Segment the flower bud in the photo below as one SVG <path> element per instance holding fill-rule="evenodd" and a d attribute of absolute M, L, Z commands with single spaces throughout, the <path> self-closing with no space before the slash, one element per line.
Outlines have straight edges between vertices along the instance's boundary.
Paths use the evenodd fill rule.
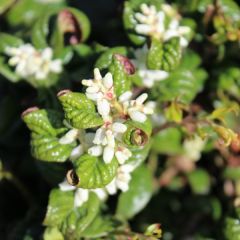
<path fill-rule="evenodd" d="M 67 173 L 66 177 L 67 181 L 70 185 L 74 186 L 78 185 L 80 180 L 78 176 L 74 170 L 72 169 L 73 170 L 69 170 Z"/>
<path fill-rule="evenodd" d="M 58 20 L 57 20 L 60 31 L 64 36 L 64 41 L 65 45 L 74 45 L 78 44 L 81 40 L 81 31 L 78 23 L 76 19 L 72 13 L 69 10 L 65 9 L 58 14 Z"/>
<path fill-rule="evenodd" d="M 136 129 L 136 130 L 132 132 L 131 137 L 131 142 L 135 145 L 140 146 L 144 146 L 148 141 L 148 137 L 146 133 L 140 129 Z"/>
<path fill-rule="evenodd" d="M 116 58 L 124 67 L 125 72 L 129 75 L 131 75 L 135 73 L 135 67 L 131 61 L 126 57 L 122 55 L 118 54 L 114 54 L 114 58 Z"/>

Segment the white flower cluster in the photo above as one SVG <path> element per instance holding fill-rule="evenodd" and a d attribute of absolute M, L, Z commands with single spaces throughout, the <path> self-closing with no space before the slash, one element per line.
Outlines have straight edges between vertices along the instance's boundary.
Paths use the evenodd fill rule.
<path fill-rule="evenodd" d="M 51 48 L 46 48 L 40 51 L 36 49 L 30 44 L 25 44 L 18 47 L 7 47 L 5 53 L 10 56 L 9 65 L 16 67 L 15 71 L 20 77 L 25 78 L 33 78 L 37 80 L 47 79 L 49 73 L 60 73 L 62 70 L 62 64 L 61 60 L 57 59 L 53 60 L 53 52 Z"/>
<path fill-rule="evenodd" d="M 96 68 L 94 71 L 94 79 L 84 80 L 82 82 L 83 85 L 87 86 L 86 92 L 86 96 L 90 99 L 96 102 L 98 113 L 102 116 L 104 120 L 104 124 L 97 130 L 93 142 L 95 145 L 88 149 L 88 153 L 94 156 L 98 156 L 103 155 L 103 159 L 106 163 L 110 163 L 115 155 L 120 165 L 122 164 L 133 155 L 130 150 L 122 144 L 122 134 L 127 131 L 127 127 L 124 123 L 126 119 L 130 118 L 135 121 L 142 122 L 146 121 L 147 117 L 145 116 L 153 113 L 153 108 L 144 105 L 144 103 L 147 98 L 147 94 L 145 93 L 141 95 L 135 100 L 131 100 L 132 93 L 128 91 L 123 94 L 117 100 L 114 90 L 112 74 L 108 73 L 102 78 L 100 71 Z"/>
<path fill-rule="evenodd" d="M 131 152 L 123 142 L 122 137 L 127 130 L 125 123 L 128 119 L 132 119 L 133 121 L 144 122 L 148 119 L 146 115 L 153 114 L 153 108 L 152 104 L 143 105 L 148 96 L 145 92 L 134 100 L 131 100 L 132 94 L 129 90 L 117 98 L 114 91 L 114 86 L 112 74 L 108 72 L 103 78 L 98 68 L 94 69 L 94 70 L 94 79 L 84 80 L 81 83 L 86 86 L 86 96 L 90 99 L 96 102 L 98 113 L 102 116 L 104 123 L 101 127 L 96 130 L 96 133 L 85 133 L 85 130 L 72 129 L 65 134 L 59 141 L 62 144 L 68 144 L 73 142 L 78 139 L 81 143 L 81 144 L 72 150 L 71 157 L 72 161 L 86 152 L 93 156 L 103 156 L 103 160 L 107 165 L 112 161 L 115 156 L 118 161 L 120 166 L 118 167 L 116 176 L 108 185 L 100 189 L 88 189 L 76 188 L 70 185 L 65 181 L 59 185 L 61 190 L 64 191 L 75 190 L 75 200 L 74 207 L 82 206 L 81 205 L 88 200 L 89 192 L 95 192 L 101 200 L 105 200 L 108 194 L 112 195 L 116 193 L 119 188 L 122 191 L 127 191 L 129 187 L 129 183 L 131 179 L 131 173 L 137 166 L 132 163 L 125 163 L 132 156 Z M 83 135 L 81 139 L 79 135 Z"/>
<path fill-rule="evenodd" d="M 201 153 L 204 148 L 206 141 L 202 139 L 202 138 L 197 135 L 195 135 L 190 139 L 186 139 L 183 144 L 184 152 L 184 156 L 193 161 L 198 161 L 201 157 Z"/>
<path fill-rule="evenodd" d="M 144 45 L 142 48 L 136 49 L 134 55 L 135 55 L 135 59 L 131 59 L 131 60 L 134 64 L 134 65 L 138 67 L 138 73 L 141 78 L 142 78 L 143 84 L 145 87 L 149 88 L 153 87 L 154 83 L 160 81 L 165 80 L 169 75 L 169 73 L 165 71 L 161 70 L 152 70 L 148 69 L 146 65 L 146 61 L 147 57 L 148 49 L 147 45 Z"/>
<path fill-rule="evenodd" d="M 180 18 L 179 16 L 171 6 L 167 4 L 162 4 L 161 11 L 157 11 L 156 7 L 153 5 L 149 6 L 143 2 L 140 7 L 141 12 L 135 13 L 135 17 L 138 22 L 135 28 L 136 32 L 140 34 L 157 38 L 163 40 L 161 41 L 166 41 L 174 37 L 180 37 L 180 42 L 181 46 L 186 47 L 189 41 L 183 36 L 190 33 L 191 29 L 186 26 L 180 26 L 179 22 Z M 170 17 L 170 22 L 166 24 L 166 17 Z"/>
<path fill-rule="evenodd" d="M 117 190 L 119 189 L 124 192 L 128 190 L 129 188 L 129 183 L 131 179 L 131 173 L 136 167 L 136 166 L 129 164 L 124 164 L 126 165 L 122 165 L 118 168 L 116 177 L 107 185 L 104 188 L 90 189 L 77 188 L 71 185 L 65 179 L 61 184 L 60 182 L 59 186 L 62 191 L 75 191 L 74 202 L 74 207 L 79 207 L 87 201 L 89 197 L 89 192 L 93 192 L 97 195 L 100 200 L 104 201 L 107 199 L 108 195 L 112 195 L 116 194 Z"/>

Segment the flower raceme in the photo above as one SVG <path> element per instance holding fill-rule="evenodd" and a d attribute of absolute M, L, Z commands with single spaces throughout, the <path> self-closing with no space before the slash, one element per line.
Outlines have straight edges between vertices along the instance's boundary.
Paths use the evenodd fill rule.
<path fill-rule="evenodd" d="M 132 156 L 131 151 L 122 143 L 122 134 L 127 131 L 127 126 L 123 123 L 129 118 L 134 121 L 142 123 L 146 121 L 148 115 L 153 113 L 153 108 L 143 105 L 149 95 L 145 93 L 141 95 L 135 100 L 131 100 L 132 94 L 130 91 L 124 93 L 117 98 L 114 89 L 114 84 L 112 75 L 109 71 L 103 78 L 98 68 L 94 68 L 94 79 L 86 80 L 81 81 L 83 85 L 87 86 L 86 92 L 86 96 L 90 99 L 96 102 L 98 113 L 103 117 L 104 123 L 96 132 L 93 142 L 95 145 L 88 149 L 88 153 L 94 156 L 99 156 L 103 155 L 103 159 L 105 163 L 110 163 L 115 155 L 120 165 L 122 164 Z"/>
<path fill-rule="evenodd" d="M 161 40 L 165 42 L 166 41 L 174 37 L 180 37 L 180 44 L 182 47 L 186 47 L 188 43 L 187 38 L 186 40 L 185 35 L 190 33 L 191 29 L 186 26 L 180 26 L 179 21 L 180 17 L 170 5 L 164 4 L 162 6 L 161 11 L 157 11 L 156 7 L 153 5 L 148 6 L 148 5 L 143 3 L 140 7 L 141 12 L 136 12 L 135 17 L 138 22 L 135 28 L 136 32 L 140 34 L 156 38 Z M 166 18 L 170 18 L 170 22 L 167 24 Z"/>
<path fill-rule="evenodd" d="M 53 60 L 53 52 L 51 48 L 47 48 L 40 50 L 35 49 L 31 44 L 25 44 L 18 47 L 7 47 L 5 51 L 8 56 L 10 56 L 9 62 L 8 62 L 10 66 L 16 67 L 15 71 L 20 77 L 25 78 L 33 78 L 37 80 L 42 80 L 47 78 L 50 73 L 60 73 L 62 70 L 62 63 L 60 59 Z"/>

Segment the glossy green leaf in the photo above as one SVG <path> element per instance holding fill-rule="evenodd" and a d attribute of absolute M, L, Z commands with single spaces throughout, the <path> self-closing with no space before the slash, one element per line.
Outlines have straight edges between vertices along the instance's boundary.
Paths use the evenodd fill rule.
<path fill-rule="evenodd" d="M 116 159 L 114 157 L 110 164 L 108 164 L 104 163 L 103 159 L 93 156 L 86 154 L 85 154 L 75 161 L 74 162 L 74 168 L 76 173 L 79 178 L 79 184 L 76 186 L 83 188 L 90 189 L 101 188 L 105 186 L 112 181 L 112 179 L 116 176 L 116 172 L 118 167 L 118 163 Z"/>
<path fill-rule="evenodd" d="M 51 15 L 55 13 L 55 11 L 46 11 L 38 20 L 35 24 L 32 31 L 31 38 L 32 42 L 35 47 L 40 49 L 45 48 L 48 46 L 47 37 L 50 31 L 49 28 L 49 20 L 51 16 Z"/>
<path fill-rule="evenodd" d="M 47 211 L 43 224 L 46 226 L 55 227 L 60 226 L 72 209 L 74 204 L 74 192 L 72 191 L 62 191 L 59 189 L 53 189 L 50 194 L 49 199 Z"/>
<path fill-rule="evenodd" d="M 172 70 L 176 69 L 180 62 L 182 53 L 181 50 L 180 42 L 179 38 L 173 38 L 163 44 L 162 68 L 162 69 L 169 72 L 170 71 L 174 71 Z"/>
<path fill-rule="evenodd" d="M 93 239 L 102 237 L 107 236 L 110 232 L 114 230 L 114 226 L 113 222 L 109 219 L 105 217 L 97 216 L 90 225 L 82 234 L 84 237 Z"/>
<path fill-rule="evenodd" d="M 104 53 L 103 52 L 97 60 L 95 64 L 95 67 L 101 69 L 99 70 L 105 69 L 109 67 L 111 63 L 113 58 L 113 54 L 120 54 L 124 56 L 126 56 L 128 52 L 126 48 L 127 47 L 113 47 L 115 48 L 111 48 L 107 49 Z"/>
<path fill-rule="evenodd" d="M 46 240 L 64 240 L 64 237 L 63 236 L 57 227 L 47 227 L 44 232 L 43 239 Z"/>
<path fill-rule="evenodd" d="M 75 92 L 68 91 L 61 94 L 59 95 L 59 99 L 63 107 L 65 114 L 65 116 L 71 125 L 75 128 L 80 129 L 93 128 L 99 126 L 103 124 L 103 120 L 96 112 L 94 103 L 85 96 L 84 94 Z"/>
<path fill-rule="evenodd" d="M 118 201 L 116 214 L 121 218 L 128 219 L 132 218 L 133 217 L 138 213 L 146 206 L 150 199 L 152 195 L 153 191 L 153 181 L 151 173 L 149 169 L 144 165 L 143 165 L 138 168 L 132 173 L 132 178 L 129 185 L 129 190 L 126 192 L 121 193 Z"/>
<path fill-rule="evenodd" d="M 131 84 L 131 82 L 124 68 L 124 66 L 117 58 L 113 56 L 111 65 L 110 65 L 109 69 L 113 76 L 114 84 L 114 89 L 117 96 L 119 96 L 125 92 L 130 90 Z"/>
<path fill-rule="evenodd" d="M 151 41 L 151 43 L 147 56 L 147 67 L 150 69 L 157 70 L 161 69 L 162 64 L 163 52 L 163 44 L 157 39 L 153 38 Z"/>
<path fill-rule="evenodd" d="M 66 239 L 80 239 L 81 236 L 82 238 L 83 233 L 94 220 L 99 212 L 100 208 L 100 201 L 96 194 L 92 192 L 89 194 L 89 198 L 87 202 L 85 203 L 80 207 L 76 208 L 65 218 L 63 223 L 61 226 L 61 231 L 63 232 Z"/>
<path fill-rule="evenodd" d="M 7 12 L 6 17 L 9 23 L 13 26 L 19 26 L 24 25 L 28 26 L 28 27 L 33 25 L 37 19 L 41 18 L 44 13 L 49 10 L 55 10 L 61 8 L 64 4 L 64 0 L 58 0 L 60 1 L 53 3 L 55 2 L 49 3 L 51 2 L 46 3 L 34 0 L 20 0 L 22 1 L 17 1 L 13 6 L 10 11 Z"/>
<path fill-rule="evenodd" d="M 31 141 L 32 153 L 34 157 L 38 159 L 43 161 L 58 162 L 63 162 L 67 160 L 70 155 L 73 148 L 76 144 L 60 144 L 59 139 L 57 135 L 66 130 L 63 128 L 55 129 L 49 119 L 53 118 L 53 114 L 56 114 L 50 111 L 35 109 L 30 110 L 32 111 L 27 112 L 23 115 L 23 119 L 32 133 L 31 136 Z"/>
<path fill-rule="evenodd" d="M 33 29 L 32 36 L 32 42 L 36 47 L 41 48 L 47 47 L 47 45 L 51 45 L 54 49 L 55 54 L 57 57 L 61 57 L 61 59 L 65 59 L 66 55 L 70 55 L 68 50 L 70 50 L 65 43 L 65 34 L 68 34 L 67 29 L 69 29 L 69 22 L 67 18 L 62 18 L 63 21 L 66 20 L 66 22 L 61 22 L 57 20 L 55 22 L 54 28 L 50 29 L 50 18 L 64 11 L 68 11 L 70 15 L 71 14 L 74 19 L 74 23 L 76 24 L 79 31 L 78 36 L 79 34 L 79 43 L 85 41 L 88 37 L 90 33 L 90 23 L 86 15 L 82 12 L 80 10 L 68 7 L 58 9 L 51 9 L 45 12 L 42 17 L 36 23 Z M 50 40 L 48 39 L 50 34 Z"/>
<path fill-rule="evenodd" d="M 129 158 L 126 162 L 126 163 L 130 163 L 136 165 L 134 166 L 138 166 L 145 161 L 148 156 L 151 145 L 151 143 L 149 143 L 144 146 L 140 147 L 128 147 L 129 149 L 132 153 L 132 157 Z"/>
<path fill-rule="evenodd" d="M 189 63 L 189 67 L 187 64 L 193 58 L 192 53 L 189 59 L 185 59 L 182 66 L 181 64 L 176 70 L 172 72 L 166 80 L 158 83 L 155 89 L 153 89 L 153 94 L 155 94 L 157 98 L 162 101 L 173 101 L 177 99 L 179 101 L 186 104 L 190 103 L 203 88 L 203 85 L 207 77 L 207 72 L 201 68 L 195 65 L 197 65 L 198 60 L 195 59 L 192 64 Z M 183 59 L 189 57 L 188 52 Z"/>

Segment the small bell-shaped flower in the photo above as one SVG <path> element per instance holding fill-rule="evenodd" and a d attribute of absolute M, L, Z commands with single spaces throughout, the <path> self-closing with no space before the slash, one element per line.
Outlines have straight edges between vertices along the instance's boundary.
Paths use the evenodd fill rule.
<path fill-rule="evenodd" d="M 86 96 L 90 99 L 97 102 L 97 107 L 99 114 L 103 116 L 104 117 L 108 116 L 110 112 L 110 106 L 111 108 L 110 102 L 113 100 L 114 96 L 113 80 L 112 75 L 111 73 L 107 73 L 103 78 L 98 68 L 94 68 L 94 79 L 85 80 L 81 81 L 84 86 L 87 86 L 86 92 Z"/>
<path fill-rule="evenodd" d="M 148 96 L 147 93 L 144 93 L 139 96 L 136 100 L 128 100 L 130 99 L 132 95 L 131 92 L 127 92 L 120 96 L 120 98 L 119 98 L 123 105 L 125 113 L 129 115 L 130 118 L 134 121 L 140 122 L 144 122 L 147 120 L 147 116 L 145 115 L 153 114 L 153 108 L 150 106 L 146 106 L 143 104 L 146 100 Z"/>
<path fill-rule="evenodd" d="M 74 200 L 74 207 L 79 207 L 83 205 L 83 203 L 87 202 L 89 198 L 89 194 L 90 192 L 94 192 L 98 197 L 99 199 L 103 201 L 106 200 L 107 196 L 106 190 L 104 188 L 90 189 L 77 188 L 74 186 L 70 185 L 67 181 L 68 180 L 64 180 L 63 182 L 59 184 L 59 187 L 61 191 L 75 191 Z"/>

